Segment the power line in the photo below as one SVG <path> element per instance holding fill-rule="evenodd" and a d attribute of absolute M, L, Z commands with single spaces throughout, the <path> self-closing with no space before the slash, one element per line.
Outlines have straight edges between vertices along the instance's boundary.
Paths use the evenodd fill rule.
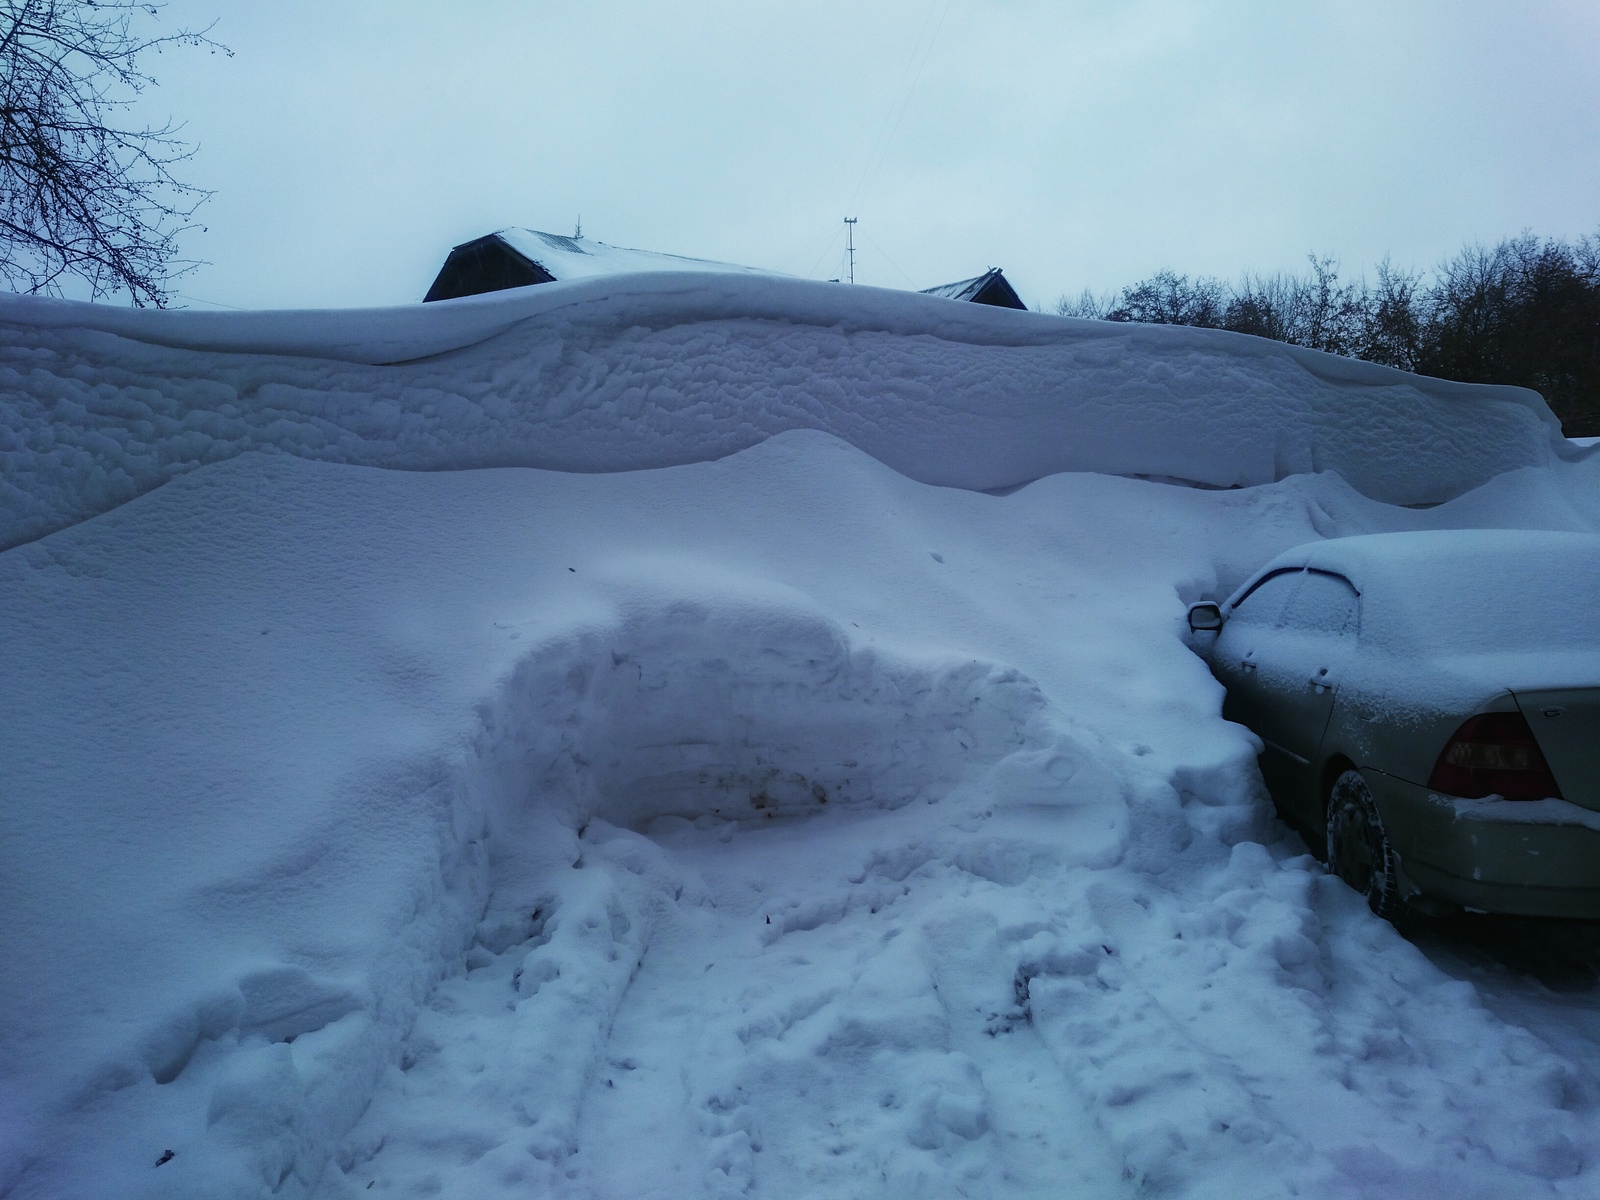
<path fill-rule="evenodd" d="M 858 210 L 860 201 L 870 195 L 894 137 L 909 107 L 912 96 L 919 84 L 921 76 L 954 0 L 944 0 L 942 11 L 939 6 L 940 0 L 930 0 L 930 6 L 902 76 L 901 90 L 886 115 L 874 148 L 851 200 L 850 210 Z M 939 19 L 933 22 L 936 11 Z"/>
<path fill-rule="evenodd" d="M 237 306 L 231 305 L 181 293 L 175 293 L 178 298 L 199 304 L 236 311 L 245 311 Z"/>
<path fill-rule="evenodd" d="M 855 211 L 859 200 L 870 193 L 920 80 L 954 0 L 944 0 L 942 9 L 939 0 L 931 0 L 904 66 L 896 92 L 880 126 L 877 136 L 862 169 L 848 211 Z M 857 217 L 845 218 L 847 241 L 841 261 L 842 273 L 854 282 L 854 254 L 853 235 Z M 825 246 L 806 274 L 811 278 L 837 243 L 840 228 L 835 224 Z M 868 240 L 912 287 L 916 284 L 869 235 Z M 784 267 L 801 258 L 818 242 L 814 237 L 801 251 L 785 260 Z"/>
<path fill-rule="evenodd" d="M 787 270 L 790 265 L 803 260 L 820 241 L 837 236 L 837 226 L 830 221 L 798 251 L 787 257 L 776 270 L 783 271 Z"/>
<path fill-rule="evenodd" d="M 819 266 L 832 250 L 840 235 L 840 226 L 834 226 L 830 239 L 822 252 L 813 264 L 810 270 L 806 273 L 808 277 L 814 277 Z"/>
<path fill-rule="evenodd" d="M 884 258 L 905 280 L 909 286 L 915 289 L 916 284 L 883 249 L 866 231 L 862 230 L 863 235 L 869 242 Z"/>

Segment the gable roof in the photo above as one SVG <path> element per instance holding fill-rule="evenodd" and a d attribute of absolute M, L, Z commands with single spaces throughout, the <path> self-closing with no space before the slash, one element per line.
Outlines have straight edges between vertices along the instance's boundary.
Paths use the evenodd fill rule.
<path fill-rule="evenodd" d="M 684 271 L 745 274 L 773 274 L 753 268 L 676 255 L 613 246 L 581 237 L 568 237 L 520 227 L 509 227 L 453 247 L 424 300 L 439 300 L 549 282 L 645 272 Z"/>
<path fill-rule="evenodd" d="M 1004 276 L 1001 268 L 990 268 L 987 272 L 977 277 L 922 290 L 926 294 L 952 299 L 1026 311 L 1026 307 Z"/>
<path fill-rule="evenodd" d="M 613 246 L 595 240 L 563 236 L 520 227 L 508 227 L 493 234 L 522 256 L 543 269 L 556 280 L 562 280 L 655 271 L 697 271 L 746 274 L 773 274 L 759 269 L 696 258 Z"/>

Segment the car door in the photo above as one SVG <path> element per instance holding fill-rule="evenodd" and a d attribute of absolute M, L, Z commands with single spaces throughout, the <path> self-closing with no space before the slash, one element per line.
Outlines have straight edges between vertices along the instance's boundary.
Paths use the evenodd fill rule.
<path fill-rule="evenodd" d="M 1291 568 L 1265 577 L 1233 605 L 1212 649 L 1211 662 L 1213 672 L 1226 689 L 1223 712 L 1225 718 L 1243 725 L 1262 736 L 1263 714 L 1272 708 L 1275 702 L 1269 690 L 1264 687 L 1259 673 L 1264 651 L 1269 653 L 1284 609 L 1304 573 L 1302 568 Z"/>
<path fill-rule="evenodd" d="M 1343 576 L 1316 570 L 1306 570 L 1269 578 L 1264 584 L 1279 580 L 1260 615 L 1268 620 L 1246 621 L 1229 639 L 1229 631 L 1253 594 L 1231 615 L 1217 644 L 1250 680 L 1241 689 L 1240 720 L 1254 730 L 1266 745 L 1260 761 L 1264 780 L 1279 804 L 1314 828 L 1321 818 L 1320 748 L 1336 698 L 1340 674 L 1354 648 L 1359 621 L 1359 593 Z"/>

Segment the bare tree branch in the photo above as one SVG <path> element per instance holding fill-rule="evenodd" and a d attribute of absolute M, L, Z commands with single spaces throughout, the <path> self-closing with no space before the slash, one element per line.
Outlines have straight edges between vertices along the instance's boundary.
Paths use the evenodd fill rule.
<path fill-rule="evenodd" d="M 11 289 L 58 295 L 66 279 L 87 281 L 93 299 L 125 292 L 135 305 L 165 305 L 173 282 L 200 264 L 177 259 L 179 237 L 197 227 L 191 217 L 211 193 L 180 181 L 171 169 L 194 155 L 173 124 L 125 127 L 116 120 L 155 79 L 140 67 L 141 56 L 171 46 L 194 46 L 232 54 L 209 37 L 210 27 L 147 37 L 137 25 L 158 16 L 161 5 L 142 0 L 0 0 L 0 277 Z"/>

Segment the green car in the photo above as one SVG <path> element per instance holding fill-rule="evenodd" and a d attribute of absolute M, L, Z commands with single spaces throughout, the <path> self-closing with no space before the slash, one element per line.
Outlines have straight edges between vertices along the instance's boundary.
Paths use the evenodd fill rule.
<path fill-rule="evenodd" d="M 1259 736 L 1261 774 L 1279 810 L 1325 850 L 1329 870 L 1363 893 L 1376 913 L 1393 920 L 1415 911 L 1437 915 L 1461 909 L 1533 916 L 1600 919 L 1600 537 L 1591 534 L 1463 529 L 1336 538 L 1287 551 L 1254 575 L 1227 602 L 1193 604 L 1188 614 L 1195 645 L 1226 690 L 1223 714 Z"/>

